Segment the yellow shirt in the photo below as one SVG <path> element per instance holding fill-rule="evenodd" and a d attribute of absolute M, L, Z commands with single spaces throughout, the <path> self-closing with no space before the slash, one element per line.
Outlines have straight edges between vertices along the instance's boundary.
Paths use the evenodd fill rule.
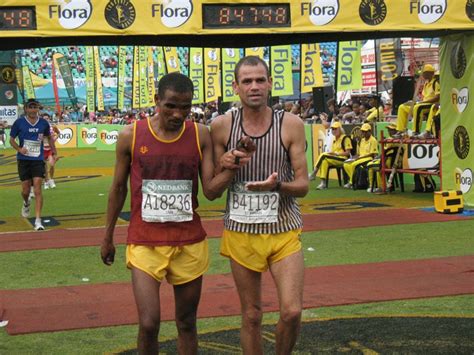
<path fill-rule="evenodd" d="M 425 83 L 423 87 L 422 95 L 423 97 L 423 101 L 427 101 L 432 99 L 436 96 L 440 94 L 440 85 L 438 80 L 433 77 L 430 81 Z"/>
<path fill-rule="evenodd" d="M 342 143 L 346 135 L 342 134 L 341 135 L 337 140 L 335 137 L 332 145 L 332 149 L 331 153 L 343 153 L 348 149 L 352 149 L 352 143 L 350 139 L 346 139 L 344 143 L 345 143 L 344 148 L 342 147 Z"/>
<path fill-rule="evenodd" d="M 378 113 L 377 114 L 377 109 L 374 107 L 366 111 L 368 115 L 367 115 L 366 119 L 368 122 L 379 121 L 384 121 L 384 116 L 385 118 L 383 107 L 379 106 L 378 111 Z"/>
<path fill-rule="evenodd" d="M 369 136 L 371 137 L 367 140 L 364 138 L 362 138 L 359 144 L 358 149 L 358 155 L 361 156 L 366 156 L 370 154 L 378 154 L 378 143 L 375 137 L 373 136 Z"/>

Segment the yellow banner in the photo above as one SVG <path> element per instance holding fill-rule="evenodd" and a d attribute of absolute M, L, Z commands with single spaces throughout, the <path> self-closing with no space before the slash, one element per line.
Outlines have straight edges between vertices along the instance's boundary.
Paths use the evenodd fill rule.
<path fill-rule="evenodd" d="M 301 74 L 300 78 L 301 89 L 300 87 L 301 93 L 305 93 L 312 92 L 313 87 L 319 87 L 324 86 L 324 83 L 322 73 L 320 54 L 320 48 L 319 44 L 301 44 Z"/>
<path fill-rule="evenodd" d="M 85 62 L 86 64 L 86 100 L 87 110 L 90 112 L 94 112 L 96 107 L 95 100 L 95 76 L 94 55 L 94 51 L 92 46 L 86 46 Z"/>
<path fill-rule="evenodd" d="M 194 89 L 193 96 L 192 104 L 199 104 L 204 102 L 204 86 L 203 49 L 201 48 L 190 48 L 189 57 L 189 78 L 192 80 Z"/>
<path fill-rule="evenodd" d="M 12 7 L 12 20 L 0 30 L 2 37 L 29 37 L 38 38 L 52 36 L 57 37 L 147 35 L 161 36 L 166 35 L 245 34 L 264 33 L 307 33 L 392 31 L 473 30 L 474 4 L 472 0 L 328 0 L 321 1 L 297 0 L 250 1 L 246 0 L 229 0 L 225 1 L 209 0 L 160 0 L 152 1 L 110 0 L 78 1 L 24 0 L 2 0 L 2 7 Z"/>
<path fill-rule="evenodd" d="M 158 73 L 157 77 L 157 81 L 159 81 L 163 75 L 164 76 L 167 72 L 166 71 L 166 65 L 164 59 L 163 47 L 156 47 L 157 55 L 157 73 Z"/>
<path fill-rule="evenodd" d="M 22 74 L 24 85 L 23 84 L 25 95 L 25 99 L 34 98 L 36 97 L 32 80 L 29 68 L 27 66 L 23 66 L 22 69 Z"/>
<path fill-rule="evenodd" d="M 252 47 L 248 48 L 245 48 L 245 56 L 257 56 L 261 58 L 262 59 L 264 59 L 264 47 Z"/>
<path fill-rule="evenodd" d="M 231 102 L 239 100 L 239 97 L 234 92 L 232 85 L 234 78 L 234 70 L 237 63 L 240 59 L 240 48 L 223 48 L 222 51 L 222 91 L 223 93 L 222 98 L 222 102 Z"/>
<path fill-rule="evenodd" d="M 125 92 L 125 82 L 126 64 L 126 60 L 127 54 L 125 46 L 119 46 L 118 49 L 119 54 L 118 57 L 118 67 L 117 90 L 117 106 L 119 110 L 123 110 L 125 106 L 124 104 Z"/>
<path fill-rule="evenodd" d="M 339 91 L 344 91 L 354 89 L 362 89 L 362 77 L 361 58 L 360 54 L 361 48 L 361 41 L 349 41 L 347 42 L 339 42 L 338 59 L 338 66 L 337 89 Z"/>
<path fill-rule="evenodd" d="M 163 47 L 166 65 L 167 71 L 169 73 L 176 72 L 180 72 L 180 64 L 178 55 L 176 47 Z"/>
<path fill-rule="evenodd" d="M 132 107 L 135 108 L 140 108 L 140 81 L 139 58 L 139 48 L 138 46 L 134 46 L 133 51 L 133 66 L 132 71 L 133 75 L 132 80 Z"/>
<path fill-rule="evenodd" d="M 155 88 L 155 81 L 154 68 L 153 55 L 153 51 L 152 47 L 148 47 L 148 69 L 147 67 L 148 73 L 147 71 L 148 78 L 147 82 L 148 86 L 148 92 L 149 96 L 148 101 L 148 107 L 154 106 Z"/>
<path fill-rule="evenodd" d="M 220 50 L 217 48 L 205 48 L 204 51 L 205 77 L 205 102 L 209 102 L 216 101 L 221 94 L 220 81 Z"/>
<path fill-rule="evenodd" d="M 271 74 L 273 81 L 272 96 L 286 96 L 293 95 L 292 61 L 292 54 L 291 45 L 287 45 L 283 46 L 271 46 Z"/>
<path fill-rule="evenodd" d="M 99 47 L 95 46 L 94 47 L 94 54 L 95 70 L 97 101 L 97 107 L 98 111 L 104 111 L 104 99 L 102 82 L 102 78 L 100 66 L 101 60 L 100 62 Z"/>
<path fill-rule="evenodd" d="M 149 101 L 148 80 L 148 75 L 147 71 L 148 65 L 148 51 L 146 46 L 139 46 L 139 92 L 140 108 L 144 108 L 149 107 Z"/>

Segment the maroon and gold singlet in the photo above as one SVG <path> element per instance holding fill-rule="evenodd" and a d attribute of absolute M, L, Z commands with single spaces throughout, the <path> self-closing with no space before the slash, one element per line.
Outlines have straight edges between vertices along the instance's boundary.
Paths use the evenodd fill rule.
<path fill-rule="evenodd" d="M 168 141 L 161 139 L 153 132 L 149 119 L 135 122 L 134 127 L 132 150 L 132 159 L 130 175 L 131 197 L 131 214 L 128 232 L 127 244 L 158 246 L 168 245 L 173 246 L 185 245 L 199 242 L 205 239 L 206 233 L 202 226 L 199 215 L 195 211 L 199 204 L 197 199 L 199 168 L 202 157 L 199 141 L 197 125 L 190 121 L 186 121 L 178 137 L 173 140 Z"/>

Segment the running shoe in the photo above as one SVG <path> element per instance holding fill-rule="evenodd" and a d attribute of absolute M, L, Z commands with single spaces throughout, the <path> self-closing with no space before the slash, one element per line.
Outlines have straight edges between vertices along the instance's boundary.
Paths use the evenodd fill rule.
<path fill-rule="evenodd" d="M 35 221 L 34 230 L 36 231 L 40 231 L 45 230 L 44 226 L 42 224 L 41 220 L 37 220 Z"/>
<path fill-rule="evenodd" d="M 53 179 L 50 179 L 49 182 L 49 186 L 51 189 L 56 188 L 56 185 Z"/>
<path fill-rule="evenodd" d="M 21 212 L 22 217 L 27 218 L 29 217 L 30 211 L 30 204 L 28 203 L 23 203 L 22 209 Z"/>

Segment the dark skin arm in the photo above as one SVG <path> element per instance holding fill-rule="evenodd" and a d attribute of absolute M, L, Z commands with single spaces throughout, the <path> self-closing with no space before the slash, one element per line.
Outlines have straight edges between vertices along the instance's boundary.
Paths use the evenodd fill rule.
<path fill-rule="evenodd" d="M 123 207 L 128 192 L 127 183 L 130 172 L 131 154 L 131 149 L 133 133 L 133 126 L 129 124 L 120 134 L 117 142 L 116 151 L 116 162 L 113 182 L 109 192 L 106 220 L 106 226 L 105 235 L 101 247 L 101 256 L 103 263 L 110 266 L 114 262 L 115 252 L 115 248 L 113 240 L 114 229 L 119 215 Z"/>

